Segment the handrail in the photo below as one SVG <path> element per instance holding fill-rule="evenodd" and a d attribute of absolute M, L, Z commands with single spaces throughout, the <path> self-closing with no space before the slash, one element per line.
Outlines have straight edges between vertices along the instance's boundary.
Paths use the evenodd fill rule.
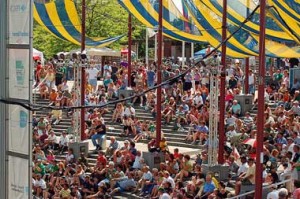
<path fill-rule="evenodd" d="M 263 190 L 269 188 L 270 188 L 275 185 L 279 185 L 283 184 L 287 182 L 289 182 L 293 180 L 292 178 L 285 180 L 280 182 L 269 185 L 263 187 Z M 255 190 L 241 194 L 240 195 L 228 198 L 226 199 L 237 199 L 244 196 L 254 193 L 255 193 Z"/>

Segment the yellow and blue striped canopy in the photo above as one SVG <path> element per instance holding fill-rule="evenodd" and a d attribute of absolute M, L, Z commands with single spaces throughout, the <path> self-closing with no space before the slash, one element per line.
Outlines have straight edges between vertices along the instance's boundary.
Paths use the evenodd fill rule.
<path fill-rule="evenodd" d="M 51 33 L 55 36 L 61 39 L 69 41 L 80 46 L 81 42 L 81 22 L 78 16 L 78 14 L 73 0 L 57 0 L 49 3 L 44 4 L 40 3 L 34 3 L 34 18 L 40 25 Z M 91 47 L 103 47 L 108 45 L 118 40 L 125 35 L 115 37 L 107 38 L 93 38 L 86 36 L 86 46 Z"/>
<path fill-rule="evenodd" d="M 163 34 L 174 39 L 190 42 L 207 42 L 216 47 L 221 42 L 222 30 L 222 0 L 163 0 Z M 298 7 L 294 6 L 298 4 L 291 0 L 284 1 L 270 0 L 282 5 L 282 1 L 289 5 L 284 6 L 290 14 L 281 10 L 282 13 L 275 12 L 271 12 L 267 14 L 266 43 L 266 55 L 272 57 L 300 57 L 300 52 L 294 48 L 289 47 L 284 44 L 293 45 L 300 42 L 297 35 L 291 31 L 291 26 L 298 25 L 297 17 L 300 17 Z M 239 57 L 258 56 L 259 26 L 259 11 L 242 27 L 227 43 L 227 54 L 232 57 Z M 119 3 L 130 12 L 147 27 L 153 27 L 158 25 L 158 0 L 119 0 Z M 233 1 L 228 1 L 228 23 L 227 36 L 238 28 L 238 27 L 253 10 L 257 6 L 250 0 L 235 0 Z M 292 13 L 294 16 L 294 21 L 287 23 L 284 17 L 291 16 Z M 178 10 L 178 6 L 173 5 L 178 2 L 182 2 L 182 10 Z"/>

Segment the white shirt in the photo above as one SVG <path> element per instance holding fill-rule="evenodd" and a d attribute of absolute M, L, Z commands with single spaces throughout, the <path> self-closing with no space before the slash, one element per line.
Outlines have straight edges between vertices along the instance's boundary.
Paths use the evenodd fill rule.
<path fill-rule="evenodd" d="M 248 163 L 243 163 L 245 164 L 241 164 L 237 172 L 238 176 L 242 173 L 246 173 L 249 167 Z"/>
<path fill-rule="evenodd" d="M 234 130 L 231 131 L 231 130 L 227 132 L 226 133 L 227 138 L 231 138 L 237 135 L 238 135 L 236 131 Z"/>
<path fill-rule="evenodd" d="M 278 193 L 279 195 L 279 191 L 277 190 L 273 190 L 272 192 L 268 193 L 267 198 L 268 199 L 278 199 L 279 198 Z"/>
<path fill-rule="evenodd" d="M 174 180 L 170 175 L 168 178 L 164 178 L 163 183 L 164 185 L 165 182 L 169 182 L 170 183 L 172 188 L 174 189 L 175 188 L 175 184 Z"/>
<path fill-rule="evenodd" d="M 152 179 L 152 174 L 149 170 L 147 173 L 143 173 L 142 179 L 149 180 L 151 181 Z"/>
<path fill-rule="evenodd" d="M 98 76 L 99 70 L 97 68 L 93 67 L 93 68 L 88 69 L 88 71 L 87 71 L 89 75 L 88 78 L 89 76 L 89 80 L 92 79 L 97 79 L 97 74 Z"/>
<path fill-rule="evenodd" d="M 62 134 L 60 138 L 59 144 L 66 146 L 69 142 L 69 138 L 66 136 L 65 138 Z"/>
<path fill-rule="evenodd" d="M 39 180 L 36 179 L 34 183 L 34 186 L 39 187 L 43 189 L 46 189 L 46 183 L 42 178 Z"/>
<path fill-rule="evenodd" d="M 254 74 L 250 75 L 249 75 L 248 79 L 249 85 L 253 85 L 255 83 L 254 80 Z"/>
<path fill-rule="evenodd" d="M 57 137 L 54 133 L 53 135 L 50 134 L 47 139 L 49 141 L 53 141 L 51 142 L 57 143 Z"/>
<path fill-rule="evenodd" d="M 140 169 L 142 166 L 140 162 L 140 160 L 143 158 L 141 156 L 137 156 L 136 155 L 135 160 L 132 167 L 136 169 Z"/>
<path fill-rule="evenodd" d="M 127 106 L 124 111 L 122 116 L 127 115 L 128 116 L 135 115 L 135 109 L 132 107 L 128 108 Z"/>
<path fill-rule="evenodd" d="M 194 98 L 194 104 L 196 105 L 200 104 L 199 105 L 203 104 L 203 100 L 201 95 L 196 95 Z"/>

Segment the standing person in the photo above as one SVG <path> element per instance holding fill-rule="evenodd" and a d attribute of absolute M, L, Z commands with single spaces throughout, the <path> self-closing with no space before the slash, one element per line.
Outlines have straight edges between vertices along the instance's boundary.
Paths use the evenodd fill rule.
<path fill-rule="evenodd" d="M 91 66 L 93 67 L 90 67 L 87 71 L 89 84 L 92 86 L 92 91 L 94 92 L 96 90 L 97 84 L 97 78 L 99 74 L 99 70 L 95 67 Z"/>
<path fill-rule="evenodd" d="M 41 78 L 41 72 L 43 68 L 43 67 L 40 61 L 38 61 L 36 67 L 36 73 L 35 74 L 36 78 L 36 82 L 35 87 L 39 85 Z"/>
<path fill-rule="evenodd" d="M 155 73 L 153 69 L 153 67 L 149 67 L 151 68 L 147 71 L 147 85 L 149 88 L 153 87 L 155 83 L 155 77 L 156 79 L 155 74 Z"/>
<path fill-rule="evenodd" d="M 62 84 L 63 78 L 65 77 L 65 73 L 66 69 L 65 66 L 56 66 L 55 81 L 55 85 L 57 86 L 61 84 Z"/>
<path fill-rule="evenodd" d="M 255 75 L 254 75 L 252 70 L 250 68 L 249 73 L 248 79 L 249 87 L 249 94 L 254 94 L 255 92 Z"/>
<path fill-rule="evenodd" d="M 95 131 L 96 129 L 96 134 L 92 135 L 91 137 L 93 144 L 96 148 L 96 150 L 102 150 L 102 142 L 104 141 L 106 134 L 106 127 L 104 123 L 100 120 L 95 120 L 96 126 Z M 97 142 L 96 140 L 98 140 L 98 144 Z"/>

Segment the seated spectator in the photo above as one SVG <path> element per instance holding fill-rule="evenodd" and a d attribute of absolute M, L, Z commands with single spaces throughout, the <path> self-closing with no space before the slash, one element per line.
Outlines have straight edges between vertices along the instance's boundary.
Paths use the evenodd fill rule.
<path fill-rule="evenodd" d="M 43 99 L 48 99 L 48 97 L 49 93 L 48 88 L 45 83 L 41 83 L 39 87 L 40 98 L 41 97 Z"/>
<path fill-rule="evenodd" d="M 191 144 L 195 144 L 197 139 L 199 138 L 200 142 L 201 146 L 202 145 L 205 138 L 205 135 L 209 133 L 209 130 L 207 126 L 206 126 L 204 121 L 201 121 L 199 126 L 195 127 L 197 128 L 196 131 L 193 135 L 193 140 Z"/>
<path fill-rule="evenodd" d="M 59 124 L 59 123 L 62 118 L 62 110 L 55 109 L 51 111 L 51 124 L 55 125 Z M 55 106 L 58 107 L 61 105 L 58 103 L 56 103 Z"/>
<path fill-rule="evenodd" d="M 106 134 L 106 128 L 105 124 L 103 124 L 101 120 L 97 119 L 96 121 L 95 119 L 95 126 L 96 124 L 95 131 L 96 131 L 94 135 L 91 136 L 92 141 L 94 146 L 96 147 L 96 150 L 102 150 L 102 142 L 104 141 Z"/>
<path fill-rule="evenodd" d="M 212 176 L 213 175 L 210 174 L 206 175 L 206 178 L 204 183 L 202 192 L 200 194 L 198 193 L 200 196 L 200 198 L 206 199 L 210 196 L 209 195 L 213 193 L 216 187 L 216 186 L 212 180 Z"/>
<path fill-rule="evenodd" d="M 239 102 L 237 100 L 233 100 L 233 103 L 229 111 L 235 116 L 238 117 L 241 115 L 241 105 L 237 103 Z"/>
<path fill-rule="evenodd" d="M 49 95 L 49 99 L 50 103 L 49 106 L 51 106 L 55 104 L 58 94 L 55 89 L 51 89 L 51 91 Z"/>
<path fill-rule="evenodd" d="M 124 132 L 123 130 L 123 136 L 128 136 L 132 131 L 133 119 L 132 121 L 131 117 L 129 117 L 126 115 L 125 114 L 122 121 L 123 127 Z"/>
<path fill-rule="evenodd" d="M 241 189 L 241 185 L 250 185 L 255 184 L 255 165 L 254 160 L 253 158 L 249 158 L 248 163 L 249 167 L 245 173 L 241 175 L 240 176 L 237 182 L 236 181 L 235 194 L 237 195 L 239 194 Z"/>
<path fill-rule="evenodd" d="M 47 187 L 46 184 L 45 180 L 42 178 L 41 174 L 37 174 L 36 177 L 33 182 L 33 189 L 34 193 L 33 194 L 37 197 L 39 198 L 42 197 L 43 191 L 46 190 Z"/>
<path fill-rule="evenodd" d="M 181 171 L 175 176 L 174 180 L 176 181 L 178 178 L 181 182 L 183 179 L 183 177 L 187 177 L 191 176 L 191 173 L 193 169 L 193 164 L 191 160 L 190 161 L 190 157 L 189 155 L 185 155 L 184 158 L 184 160 L 181 160 L 180 163 Z"/>
<path fill-rule="evenodd" d="M 125 116 L 129 117 L 133 116 L 131 115 L 135 116 L 135 110 L 132 106 L 131 104 L 126 104 L 122 117 L 123 116 L 127 115 Z"/>
<path fill-rule="evenodd" d="M 59 144 L 58 148 L 61 154 L 67 150 L 68 149 L 69 139 L 67 135 L 66 131 L 63 131 L 61 137 L 60 135 Z"/>
<path fill-rule="evenodd" d="M 101 99 L 98 104 L 100 106 L 102 106 L 99 110 L 100 115 L 103 115 L 109 112 L 108 107 L 104 105 L 107 105 L 107 101 L 105 97 L 101 97 Z"/>
<path fill-rule="evenodd" d="M 109 157 L 113 157 L 112 156 L 119 147 L 119 143 L 113 135 L 111 138 L 110 136 L 110 141 L 111 141 L 109 146 L 107 147 L 105 155 Z"/>
<path fill-rule="evenodd" d="M 122 122 L 122 118 L 124 110 L 124 108 L 122 104 L 123 103 L 118 103 L 116 107 L 116 108 L 113 113 L 112 120 L 115 124 L 115 122 L 121 123 Z"/>
<path fill-rule="evenodd" d="M 116 183 L 115 187 L 112 188 L 112 191 L 108 194 L 110 195 L 114 195 L 116 193 L 121 192 L 121 193 L 125 191 L 130 191 L 135 188 L 136 188 L 137 185 L 133 177 L 134 177 L 133 173 L 131 172 L 128 173 L 128 178 L 124 177 L 124 179 L 123 180 Z"/>

